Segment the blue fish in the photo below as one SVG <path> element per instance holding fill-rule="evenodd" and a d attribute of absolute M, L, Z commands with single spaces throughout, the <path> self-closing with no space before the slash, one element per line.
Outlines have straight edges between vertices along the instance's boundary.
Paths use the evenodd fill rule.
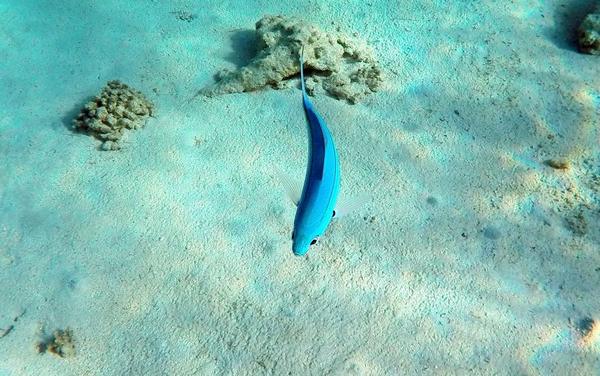
<path fill-rule="evenodd" d="M 306 92 L 303 68 L 304 64 L 303 60 L 304 48 L 302 47 L 300 58 L 300 69 L 303 104 L 306 118 L 309 128 L 309 158 L 302 193 L 297 205 L 292 237 L 293 243 L 293 253 L 298 256 L 303 256 L 325 231 L 332 219 L 336 214 L 335 208 L 340 188 L 340 167 L 338 155 L 333 138 L 324 120 L 315 109 Z"/>

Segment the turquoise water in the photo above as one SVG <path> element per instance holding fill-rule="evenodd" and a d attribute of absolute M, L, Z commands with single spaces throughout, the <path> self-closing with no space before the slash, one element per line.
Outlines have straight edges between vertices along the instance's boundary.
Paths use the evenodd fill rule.
<path fill-rule="evenodd" d="M 578 53 L 573 38 L 578 23 L 594 7 L 590 1 L 451 2 L 435 1 L 300 1 L 287 4 L 268 1 L 0 1 L 0 375 L 182 375 L 327 374 L 352 375 L 457 374 L 594 375 L 600 367 L 600 157 L 598 57 Z M 302 183 L 307 161 L 307 131 L 297 79 L 293 77 L 287 87 L 207 97 L 195 96 L 222 68 L 237 69 L 249 63 L 256 51 L 255 23 L 265 15 L 296 17 L 329 32 L 355 33 L 372 47 L 384 77 L 381 89 L 354 105 L 317 90 L 311 100 L 326 120 L 337 145 L 342 171 L 341 194 L 369 199 L 353 213 L 333 222 L 305 258 L 292 255 L 291 236 L 296 211 L 275 171 L 283 171 Z M 84 104 L 115 78 L 142 92 L 156 107 L 141 129 L 128 132 L 119 150 L 103 151 L 99 140 L 70 126 Z"/>

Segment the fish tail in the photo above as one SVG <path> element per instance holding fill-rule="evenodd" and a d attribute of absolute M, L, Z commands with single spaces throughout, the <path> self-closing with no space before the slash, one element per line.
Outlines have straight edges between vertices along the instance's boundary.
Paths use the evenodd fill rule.
<path fill-rule="evenodd" d="M 300 63 L 301 84 L 303 94 L 306 95 L 305 83 L 304 78 L 303 66 L 304 46 L 303 44 L 301 47 L 301 51 L 299 59 Z"/>

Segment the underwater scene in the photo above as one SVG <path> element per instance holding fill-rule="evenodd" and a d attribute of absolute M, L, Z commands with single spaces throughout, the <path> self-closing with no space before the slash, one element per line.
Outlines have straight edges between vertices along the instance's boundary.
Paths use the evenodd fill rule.
<path fill-rule="evenodd" d="M 442 1 L 372 0 L 131 0 L 0 0 L 0 376 L 51 375 L 600 375 L 600 1 L 587 0 Z"/>

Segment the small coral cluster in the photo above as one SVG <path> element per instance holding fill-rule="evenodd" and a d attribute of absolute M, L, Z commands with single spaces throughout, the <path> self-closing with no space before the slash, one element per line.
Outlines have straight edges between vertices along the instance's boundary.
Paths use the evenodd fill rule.
<path fill-rule="evenodd" d="M 580 341 L 580 345 L 585 346 L 591 346 L 597 341 L 600 336 L 600 322 L 590 317 L 584 317 L 579 323 L 578 328 L 581 336 Z"/>
<path fill-rule="evenodd" d="M 102 150 L 115 150 L 120 148 L 119 140 L 123 137 L 125 129 L 136 129 L 142 127 L 146 118 L 152 115 L 153 111 L 153 105 L 146 99 L 142 93 L 119 81 L 109 81 L 100 94 L 87 103 L 73 122 L 74 129 L 89 132 L 99 139 L 103 141 Z"/>
<path fill-rule="evenodd" d="M 64 330 L 58 329 L 54 331 L 52 335 L 36 343 L 36 348 L 39 353 L 49 352 L 62 358 L 75 356 L 75 348 L 73 338 L 73 332 L 68 328 Z"/>
<path fill-rule="evenodd" d="M 280 16 L 264 16 L 256 25 L 257 56 L 246 66 L 234 71 L 222 71 L 217 76 L 217 83 L 199 92 L 207 96 L 229 93 L 252 91 L 268 86 L 279 88 L 286 87 L 285 81 L 298 76 L 300 68 L 299 59 L 301 47 L 304 47 L 305 70 L 307 74 L 307 89 L 311 94 L 319 85 L 333 97 L 355 103 L 377 90 L 383 82 L 382 73 L 372 50 L 363 40 L 345 35 L 340 32 L 326 33 L 314 26 L 297 19 Z"/>
<path fill-rule="evenodd" d="M 600 4 L 596 10 L 596 11 L 586 16 L 586 17 L 578 29 L 578 42 L 580 51 L 586 53 L 596 55 L 600 55 Z"/>

